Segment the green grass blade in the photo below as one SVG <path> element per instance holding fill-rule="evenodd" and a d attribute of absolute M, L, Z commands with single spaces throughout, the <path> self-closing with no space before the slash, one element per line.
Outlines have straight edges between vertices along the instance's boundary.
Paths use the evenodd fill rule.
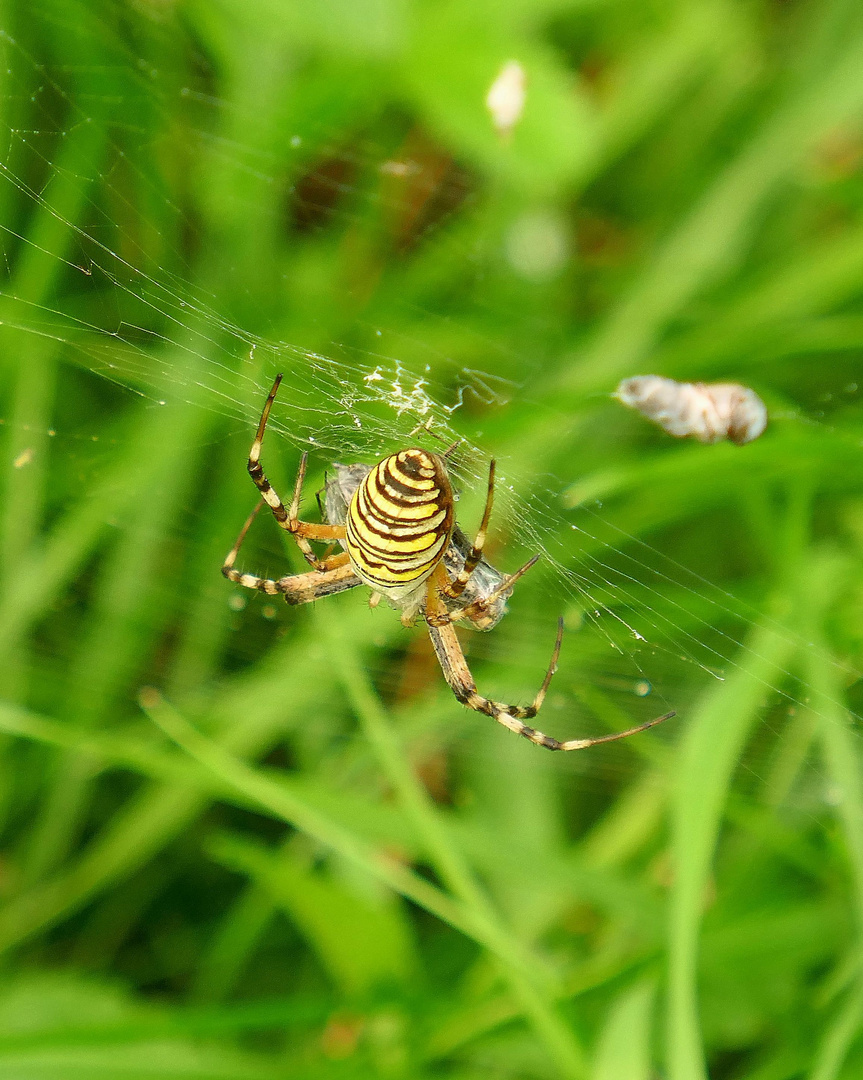
<path fill-rule="evenodd" d="M 698 1007 L 697 975 L 698 937 L 714 849 L 732 773 L 760 709 L 795 652 L 795 637 L 772 619 L 755 628 L 738 660 L 723 682 L 712 688 L 686 719 L 676 770 L 677 779 L 672 812 L 672 852 L 674 880 L 670 905 L 667 1047 L 670 1080 L 706 1080 Z M 773 610 L 782 611 L 788 601 L 779 600 Z"/>

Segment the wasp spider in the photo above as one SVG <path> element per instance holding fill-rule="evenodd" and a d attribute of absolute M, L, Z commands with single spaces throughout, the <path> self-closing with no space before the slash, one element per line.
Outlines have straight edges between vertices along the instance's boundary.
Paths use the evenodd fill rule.
<path fill-rule="evenodd" d="M 508 579 L 481 556 L 460 596 L 442 598 L 449 612 L 456 613 L 473 629 L 483 631 L 492 630 L 507 612 L 507 600 L 512 594 L 514 581 L 537 561 L 538 556 L 529 561 L 520 573 Z M 319 508 L 326 523 L 344 524 L 350 503 L 356 490 L 372 469 L 369 465 L 358 463 L 343 465 L 336 463 L 332 467 L 335 474 L 326 478 L 323 506 L 318 493 Z M 474 544 L 456 524 L 443 558 L 444 566 L 451 578 L 457 578 L 461 573 Z M 353 587 L 363 583 L 357 578 L 346 586 Z"/>
<path fill-rule="evenodd" d="M 326 485 L 326 524 L 301 522 L 298 515 L 307 459 L 303 453 L 290 506 L 286 508 L 264 473 L 259 458 L 268 417 L 282 378 L 279 374 L 268 397 L 248 459 L 248 472 L 279 525 L 292 535 L 312 570 L 270 580 L 238 571 L 234 566 L 241 545 L 261 503 L 246 521 L 221 570 L 225 577 L 240 585 L 272 595 L 282 594 L 293 606 L 309 602 L 364 584 L 371 588 L 373 605 L 383 597 L 400 612 L 405 626 L 423 616 L 445 679 L 460 703 L 487 715 L 538 745 L 556 751 L 576 750 L 634 735 L 675 715 L 671 712 L 625 731 L 600 737 L 559 741 L 523 723 L 539 712 L 558 661 L 564 624 L 560 618 L 551 661 L 536 698 L 526 707 L 501 703 L 479 695 L 453 626 L 460 621 L 479 629 L 488 629 L 506 613 L 505 601 L 515 583 L 536 561 L 536 556 L 512 575 L 502 576 L 483 559 L 482 553 L 493 502 L 495 467 L 491 461 L 485 510 L 473 545 L 455 528 L 453 494 L 444 458 L 421 448 L 404 449 L 372 466 L 338 466 L 336 480 Z M 318 559 L 309 542 L 338 542 L 344 551 Z"/>

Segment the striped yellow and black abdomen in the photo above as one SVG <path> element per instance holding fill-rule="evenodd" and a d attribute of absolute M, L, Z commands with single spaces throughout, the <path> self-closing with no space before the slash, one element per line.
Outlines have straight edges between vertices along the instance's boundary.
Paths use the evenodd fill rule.
<path fill-rule="evenodd" d="M 435 454 L 416 448 L 402 451 L 383 460 L 373 467 L 354 493 L 347 512 L 345 545 L 355 574 L 373 589 L 394 598 L 413 592 L 432 572 L 448 547 L 454 524 L 453 496 L 444 461 Z"/>

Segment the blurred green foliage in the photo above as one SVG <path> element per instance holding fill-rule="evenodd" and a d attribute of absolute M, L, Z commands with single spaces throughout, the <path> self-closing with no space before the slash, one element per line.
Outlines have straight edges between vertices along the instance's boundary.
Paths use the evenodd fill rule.
<path fill-rule="evenodd" d="M 0 1078 L 497 1078 L 849 1080 L 863 1070 L 863 782 L 861 778 L 863 334 L 863 8 L 854 0 L 176 0 L 7 0 L 0 6 L 1 274 L 0 879 Z M 619 729 L 673 706 L 680 717 L 656 732 L 583 754 L 551 756 L 454 703 L 422 634 L 350 593 L 301 611 L 238 595 L 218 569 L 255 496 L 243 468 L 256 417 L 275 370 L 287 372 L 264 457 L 278 487 L 290 485 L 302 446 L 316 443 L 307 501 L 329 462 L 406 443 L 419 416 L 367 391 L 394 366 L 455 412 L 436 414 L 476 448 L 459 513 L 467 529 L 480 513 L 482 458 L 494 453 L 515 490 L 494 524 L 490 558 L 511 570 L 540 542 L 555 558 L 521 582 L 508 618 L 489 636 L 464 636 L 480 689 L 502 700 L 529 699 L 541 677 L 561 605 L 570 631 L 541 726 L 558 737 Z M 764 394 L 773 420 L 763 440 L 744 448 L 676 443 L 607 399 L 620 377 L 649 371 L 691 380 L 739 379 Z M 517 58 L 528 74 L 525 114 L 508 139 L 495 133 L 483 99 L 504 63 Z M 262 518 L 243 554 L 249 569 L 270 571 L 300 562 Z"/>

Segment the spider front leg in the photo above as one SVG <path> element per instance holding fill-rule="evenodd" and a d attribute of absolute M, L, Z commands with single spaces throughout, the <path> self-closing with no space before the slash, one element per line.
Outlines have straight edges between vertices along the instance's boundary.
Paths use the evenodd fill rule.
<path fill-rule="evenodd" d="M 293 536 L 305 559 L 317 570 L 324 570 L 326 561 L 318 559 L 308 541 L 313 540 L 328 541 L 344 539 L 345 527 L 337 525 L 313 525 L 299 520 L 299 507 L 308 454 L 304 452 L 302 456 L 290 508 L 286 509 L 280 497 L 265 475 L 260 460 L 263 439 L 271 409 L 283 377 L 281 373 L 276 378 L 266 401 L 254 441 L 250 450 L 248 461 L 248 472 L 279 525 Z"/>
<path fill-rule="evenodd" d="M 442 593 L 453 600 L 462 594 L 472 573 L 478 564 L 481 558 L 493 505 L 495 474 L 495 462 L 493 458 L 490 463 L 486 503 L 480 526 L 473 545 L 465 559 L 464 566 L 455 579 L 451 581 L 447 578 L 440 586 Z"/>
<path fill-rule="evenodd" d="M 496 702 L 479 694 L 469 669 L 452 623 L 439 621 L 435 616 L 442 614 L 443 605 L 435 587 L 430 582 L 426 596 L 426 612 L 429 634 L 444 676 L 457 699 L 471 709 L 489 716 L 510 730 L 538 745 L 554 751 L 569 751 L 583 749 L 597 744 L 615 741 L 641 732 L 674 716 L 672 711 L 645 723 L 619 733 L 593 738 L 559 741 L 523 723 L 537 715 L 544 701 L 546 693 L 556 669 L 560 651 L 564 626 L 563 619 L 559 619 L 556 639 L 551 661 L 540 689 L 530 706 L 523 707 Z"/>
<path fill-rule="evenodd" d="M 288 604 L 301 604 L 357 586 L 360 582 L 353 573 L 346 553 L 329 557 L 322 562 L 320 569 L 297 575 L 288 575 L 278 579 L 263 578 L 234 569 L 236 558 L 252 523 L 263 505 L 260 501 L 245 522 L 232 548 L 227 555 L 221 569 L 225 578 L 246 588 L 254 589 L 270 595 L 284 595 Z"/>
<path fill-rule="evenodd" d="M 514 573 L 504 578 L 499 586 L 490 593 L 455 611 L 448 611 L 444 610 L 443 614 L 432 614 L 426 613 L 426 619 L 436 626 L 463 620 L 470 622 L 475 622 L 482 619 L 485 614 L 496 602 L 503 595 L 510 592 L 517 581 L 535 565 L 540 557 L 539 553 L 530 559 Z"/>

